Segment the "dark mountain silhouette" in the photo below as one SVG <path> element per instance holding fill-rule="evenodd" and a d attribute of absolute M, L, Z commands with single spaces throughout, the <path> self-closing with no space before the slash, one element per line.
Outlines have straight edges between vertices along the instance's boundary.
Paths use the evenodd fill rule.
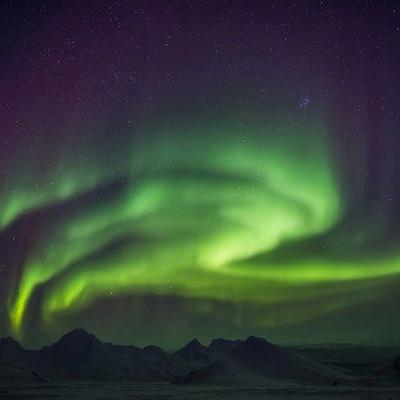
<path fill-rule="evenodd" d="M 185 376 L 174 381 L 174 383 L 196 384 L 263 385 L 287 386 L 289 382 L 294 385 L 303 383 L 316 384 L 334 384 L 339 382 L 349 382 L 351 377 L 337 369 L 327 367 L 292 351 L 272 344 L 261 338 L 250 337 L 244 341 L 230 341 L 222 339 L 213 340 L 208 348 L 208 356 L 212 363 L 198 369 L 193 369 Z"/>
<path fill-rule="evenodd" d="M 0 339 L 0 363 L 9 363 L 18 362 L 24 358 L 25 351 L 19 343 L 10 337 Z"/>
<path fill-rule="evenodd" d="M 18 342 L 8 336 L 7 338 L 0 339 L 0 381 L 15 381 L 38 382 L 47 382 L 48 378 L 36 369 L 36 364 L 34 357 L 34 352 L 29 351 L 24 349 Z"/>
<path fill-rule="evenodd" d="M 0 363 L 5 366 L 12 366 L 21 369 L 35 370 L 42 375 L 51 379 L 106 380 L 130 379 L 135 380 L 171 379 L 173 376 L 165 360 L 163 364 L 161 359 L 165 356 L 161 349 L 153 347 L 142 350 L 133 346 L 117 346 L 100 342 L 95 336 L 81 329 L 78 329 L 68 333 L 55 343 L 38 350 L 25 350 L 16 342 L 9 339 L 3 340 L 0 349 Z"/>
<path fill-rule="evenodd" d="M 162 360 L 166 358 L 166 354 L 165 353 L 160 347 L 152 345 L 151 345 L 144 347 L 142 350 L 143 354 L 145 354 L 149 359 L 158 360 L 158 361 Z"/>
<path fill-rule="evenodd" d="M 221 353 L 224 354 L 228 354 L 232 349 L 232 348 L 236 346 L 242 342 L 242 340 L 227 340 L 222 338 L 218 338 L 212 340 L 208 348 L 211 352 Z"/>
<path fill-rule="evenodd" d="M 339 370 L 331 367 L 327 367 L 317 362 L 303 356 L 295 352 L 270 343 L 264 339 L 251 336 L 243 342 L 233 347 L 230 354 L 231 358 L 243 367 L 259 375 L 298 382 L 312 382 L 329 383 L 335 380 L 347 380 L 351 378 Z"/>
<path fill-rule="evenodd" d="M 326 384 L 330 385 L 349 382 L 353 379 L 337 367 L 329 367 L 291 350 L 270 343 L 264 339 L 251 336 L 245 340 L 228 340 L 220 338 L 212 340 L 207 348 L 195 338 L 173 354 L 167 353 L 157 346 L 148 346 L 142 349 L 135 346 L 116 345 L 102 342 L 93 335 L 82 329 L 76 329 L 64 335 L 56 342 L 39 350 L 26 350 L 17 342 L 11 338 L 0 339 L 0 379 L 29 381 L 64 380 L 115 380 L 138 381 L 163 381 L 181 384 L 263 385 L 271 385 Z"/>
<path fill-rule="evenodd" d="M 94 335 L 90 334 L 83 330 L 75 330 L 65 335 L 56 343 L 41 350 L 48 360 L 48 365 L 52 367 L 52 371 L 46 371 L 51 375 L 53 371 L 57 371 L 57 376 L 61 376 L 66 378 L 85 379 L 128 379 L 141 380 L 166 379 L 170 378 L 171 374 L 163 362 L 163 351 L 143 350 L 134 346 L 123 346 L 100 342 Z"/>
<path fill-rule="evenodd" d="M 194 339 L 188 343 L 181 349 L 176 352 L 175 356 L 186 360 L 198 362 L 210 362 L 209 352 L 208 348 L 202 345 L 197 339 Z"/>

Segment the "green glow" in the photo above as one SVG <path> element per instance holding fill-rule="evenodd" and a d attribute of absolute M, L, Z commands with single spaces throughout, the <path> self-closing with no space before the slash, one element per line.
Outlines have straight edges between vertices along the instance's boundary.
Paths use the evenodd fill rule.
<path fill-rule="evenodd" d="M 268 254 L 288 243 L 304 240 L 329 232 L 342 217 L 345 206 L 323 126 L 317 125 L 280 123 L 276 122 L 241 125 L 233 121 L 210 121 L 184 128 L 178 125 L 167 128 L 153 127 L 138 136 L 122 161 L 107 160 L 96 164 L 87 156 L 88 168 L 74 167 L 71 155 L 57 162 L 63 167 L 50 169 L 54 177 L 46 176 L 38 187 L 30 187 L 23 182 L 5 198 L 0 222 L 5 227 L 25 212 L 54 204 L 65 206 L 64 218 L 45 220 L 35 245 L 29 253 L 15 292 L 9 299 L 10 324 L 15 333 L 22 333 L 25 312 L 36 288 L 42 284 L 43 293 L 41 310 L 43 323 L 49 323 L 57 314 L 85 307 L 97 298 L 125 293 L 175 294 L 184 298 L 250 303 L 257 307 L 316 298 L 320 301 L 320 312 L 343 306 L 341 299 L 323 301 L 324 297 L 351 291 L 345 284 L 400 272 L 400 260 L 395 258 L 383 261 L 333 261 L 326 257 L 305 257 L 282 264 L 256 261 L 256 256 Z M 124 182 L 105 195 L 82 200 L 77 205 L 73 203 L 83 192 L 96 193 L 100 185 L 111 184 L 120 177 Z M 291 319 L 301 320 L 312 317 L 316 311 L 304 309 Z M 261 318 L 258 324 L 283 324 L 282 318 L 272 316 L 268 319 Z M 366 295 L 359 295 L 347 301 L 359 301 Z M 71 173 L 65 174 L 67 164 Z"/>

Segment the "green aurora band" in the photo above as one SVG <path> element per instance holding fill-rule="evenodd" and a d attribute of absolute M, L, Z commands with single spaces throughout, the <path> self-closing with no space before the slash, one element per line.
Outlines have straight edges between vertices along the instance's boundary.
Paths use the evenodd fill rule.
<path fill-rule="evenodd" d="M 2 193 L 1 227 L 5 231 L 25 215 L 45 209 L 51 215 L 43 219 L 27 252 L 8 300 L 10 330 L 21 338 L 28 306 L 40 287 L 40 321 L 48 327 L 57 316 L 85 308 L 101 297 L 145 293 L 208 301 L 220 301 L 253 305 L 257 310 L 293 302 L 300 304 L 296 314 L 263 313 L 253 324 L 271 326 L 304 320 L 371 297 L 370 289 L 392 274 L 400 272 L 400 255 L 381 260 L 350 257 L 339 260 L 331 256 L 332 251 L 306 252 L 290 257 L 285 249 L 323 237 L 330 245 L 330 234 L 341 221 L 346 209 L 339 172 L 332 154 L 329 133 L 322 124 L 280 121 L 236 123 L 233 118 L 214 120 L 151 126 L 129 137 L 129 143 L 113 150 L 113 156 L 92 151 L 93 147 L 108 148 L 98 143 L 85 144 L 84 152 L 76 153 L 77 143 L 56 156 L 43 174 L 38 160 L 26 158 L 18 168 L 26 171 Z M 302 302 L 315 299 L 317 303 L 313 308 L 302 307 Z M 280 250 L 286 256 L 274 257 Z M 206 314 L 215 311 L 206 307 Z"/>

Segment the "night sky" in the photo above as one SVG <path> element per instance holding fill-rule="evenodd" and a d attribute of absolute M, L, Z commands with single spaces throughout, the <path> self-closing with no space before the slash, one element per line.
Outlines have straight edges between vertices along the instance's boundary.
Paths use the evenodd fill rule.
<path fill-rule="evenodd" d="M 48 343 L 72 328 L 84 327 L 103 339 L 119 343 L 157 344 L 173 348 L 192 338 L 263 336 L 279 342 L 375 341 L 400 340 L 400 102 L 400 3 L 394 1 L 43 1 L 1 1 L 0 12 L 0 335 L 12 335 L 28 346 Z"/>

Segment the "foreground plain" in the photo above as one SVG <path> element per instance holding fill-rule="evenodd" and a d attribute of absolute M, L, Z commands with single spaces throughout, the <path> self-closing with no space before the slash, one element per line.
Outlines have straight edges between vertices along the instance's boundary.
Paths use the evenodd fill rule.
<path fill-rule="evenodd" d="M 9 400 L 29 399 L 90 400 L 197 400 L 207 399 L 211 400 L 216 399 L 249 400 L 253 399 L 296 400 L 310 399 L 317 400 L 337 400 L 341 399 L 356 400 L 396 400 L 400 398 L 400 386 L 387 388 L 334 387 L 330 388 L 324 387 L 285 388 L 245 387 L 197 386 L 180 386 L 163 383 L 110 383 L 86 382 L 84 383 L 68 383 L 19 385 L 19 386 L 3 384 L 0 387 L 0 399 Z"/>

